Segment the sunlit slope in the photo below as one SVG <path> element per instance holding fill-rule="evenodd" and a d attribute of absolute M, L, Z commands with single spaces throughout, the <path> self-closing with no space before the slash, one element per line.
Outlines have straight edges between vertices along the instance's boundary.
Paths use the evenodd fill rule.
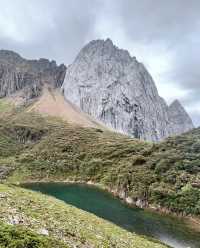
<path fill-rule="evenodd" d="M 162 248 L 167 247 L 157 242 L 126 231 L 102 219 L 74 207 L 52 197 L 33 192 L 23 189 L 15 187 L 10 187 L 0 184 L 0 194 L 1 198 L 0 205 L 0 221 L 26 227 L 32 230 L 36 233 L 42 233 L 49 237 L 63 241 L 67 246 L 65 247 L 94 248 L 98 247 L 133 248 Z M 3 241 L 0 237 L 0 248 Z M 38 247 L 47 247 L 42 245 Z M 29 246 L 33 248 L 37 246 Z M 0 229 L 0 235 L 1 233 L 1 227 Z"/>
<path fill-rule="evenodd" d="M 47 115 L 61 118 L 61 119 L 74 124 L 86 127 L 96 127 L 101 125 L 95 121 L 90 117 L 84 113 L 71 103 L 69 101 L 65 100 L 63 95 L 61 93 L 60 89 L 55 89 L 49 86 L 44 86 L 42 95 L 39 97 L 37 101 L 28 108 L 27 112 L 33 111 L 38 112 L 38 113 Z"/>

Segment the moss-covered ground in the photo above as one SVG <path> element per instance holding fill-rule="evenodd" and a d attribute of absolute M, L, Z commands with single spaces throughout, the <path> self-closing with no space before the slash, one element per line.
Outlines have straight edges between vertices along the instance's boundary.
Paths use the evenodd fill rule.
<path fill-rule="evenodd" d="M 42 235 L 39 234 L 21 226 L 16 226 L 10 225 L 0 222 L 0 247 L 3 248 L 25 248 L 29 247 L 40 248 L 67 248 L 70 247 L 63 243 L 58 240 Z"/>

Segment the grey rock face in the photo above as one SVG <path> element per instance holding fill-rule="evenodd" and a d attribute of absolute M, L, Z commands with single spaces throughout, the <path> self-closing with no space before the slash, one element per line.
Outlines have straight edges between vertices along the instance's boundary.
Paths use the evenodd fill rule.
<path fill-rule="evenodd" d="M 142 64 L 137 61 L 135 57 L 131 57 L 128 51 L 120 49 L 113 45 L 112 40 L 108 39 L 106 41 L 102 40 L 92 41 L 82 49 L 72 65 L 68 67 L 64 83 L 62 87 L 65 97 L 78 106 L 84 111 L 109 126 L 119 131 L 140 139 L 155 141 L 160 140 L 172 134 L 182 132 L 183 128 L 178 128 L 179 123 L 175 129 L 173 126 L 173 116 L 169 115 L 170 111 L 166 103 L 159 95 L 154 82 L 151 76 Z M 186 124 L 184 130 L 192 126 Z"/>
<path fill-rule="evenodd" d="M 57 66 L 55 61 L 50 61 L 46 59 L 32 60 L 27 60 L 22 58 L 21 56 L 14 52 L 5 50 L 0 50 L 0 97 L 8 96 L 14 93 L 19 90 L 24 89 L 24 96 L 29 99 L 36 97 L 40 94 L 43 84 L 47 83 L 55 87 L 60 87 L 64 80 L 66 69 L 65 65 Z"/>
<path fill-rule="evenodd" d="M 169 112 L 168 110 L 171 126 L 172 130 L 173 128 L 173 133 L 176 134 L 180 134 L 185 132 L 193 128 L 194 128 L 194 126 L 190 117 L 178 100 L 175 100 L 169 107 Z"/>

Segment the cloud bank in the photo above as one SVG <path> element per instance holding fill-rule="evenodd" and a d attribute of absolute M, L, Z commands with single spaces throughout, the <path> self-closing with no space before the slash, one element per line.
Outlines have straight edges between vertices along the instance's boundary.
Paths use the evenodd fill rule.
<path fill-rule="evenodd" d="M 82 47 L 88 42 L 93 39 L 104 38 L 110 37 L 116 45 L 130 51 L 131 55 L 136 56 L 140 61 L 144 63 L 154 78 L 161 96 L 163 96 L 169 103 L 176 98 L 180 99 L 192 117 L 196 125 L 200 125 L 200 72 L 199 68 L 200 64 L 200 0 L 139 0 L 117 0 L 76 0 L 72 1 L 60 0 L 24 0 L 6 1 L 0 0 L 1 4 L 0 15 L 0 48 L 12 50 L 16 51 L 26 58 L 35 58 L 44 57 L 68 64 L 72 62 Z"/>

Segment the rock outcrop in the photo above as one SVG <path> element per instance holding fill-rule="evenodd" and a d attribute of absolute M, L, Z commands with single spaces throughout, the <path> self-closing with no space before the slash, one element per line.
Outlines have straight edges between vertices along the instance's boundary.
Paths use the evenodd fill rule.
<path fill-rule="evenodd" d="M 180 134 L 185 132 L 193 128 L 194 128 L 193 123 L 190 117 L 186 111 L 178 100 L 175 100 L 169 107 L 169 112 L 168 110 L 171 126 L 172 130 L 173 128 L 173 133 L 176 134 Z"/>
<path fill-rule="evenodd" d="M 15 52 L 4 50 L 0 50 L 0 98 L 5 97 L 10 97 L 12 102 L 17 102 L 21 104 L 41 95 L 41 92 L 49 86 L 51 90 L 62 87 L 66 100 L 77 106 L 82 110 L 96 119 L 104 123 L 108 126 L 128 135 L 144 140 L 157 141 L 174 134 L 179 134 L 193 128 L 192 121 L 180 103 L 176 101 L 169 107 L 159 95 L 153 79 L 146 69 L 143 64 L 138 62 L 135 57 L 131 57 L 128 51 L 120 49 L 113 45 L 112 40 L 108 39 L 106 41 L 102 40 L 92 41 L 82 49 L 72 65 L 67 68 L 64 64 L 57 66 L 56 62 L 45 59 L 33 60 L 28 60 L 23 58 Z"/>
<path fill-rule="evenodd" d="M 64 81 L 66 70 L 66 66 L 64 65 L 57 66 L 56 62 L 45 59 L 33 60 L 26 60 L 16 53 L 11 51 L 0 50 L 0 98 L 6 97 L 5 101 L 14 106 L 26 105 L 26 112 L 36 112 L 46 116 L 46 115 L 51 116 L 58 117 L 70 123 L 80 126 L 98 128 L 102 128 L 102 124 L 93 119 L 82 111 L 76 106 L 65 100 L 61 93 L 60 88 Z M 43 134 L 41 133 L 36 133 L 26 129 L 22 128 L 23 129 L 11 130 L 16 132 L 17 137 L 21 139 L 18 141 L 24 144 L 34 142 L 40 138 Z M 2 173 L 0 167 L 0 180 Z"/>
<path fill-rule="evenodd" d="M 54 87 L 60 87 L 64 80 L 66 69 L 65 65 L 57 66 L 56 61 L 50 61 L 46 59 L 32 60 L 26 60 L 16 53 L 11 51 L 4 50 L 0 50 L 0 97 L 8 96 L 20 90 L 24 90 L 23 91 L 24 98 L 29 99 L 39 96 L 41 92 L 42 87 L 45 83 L 49 84 Z"/>
<path fill-rule="evenodd" d="M 69 66 L 66 73 L 65 81 L 62 87 L 65 98 L 70 100 L 74 104 L 78 106 L 84 111 L 109 126 L 119 131 L 140 139 L 153 141 L 157 141 L 174 134 L 191 129 L 194 125 L 185 125 L 185 121 L 189 122 L 183 118 L 181 119 L 182 123 L 174 120 L 173 114 L 169 114 L 171 111 L 163 99 L 159 95 L 154 82 L 151 76 L 142 64 L 137 61 L 135 57 L 131 57 L 128 51 L 120 49 L 113 45 L 112 40 L 108 39 L 106 41 L 102 40 L 92 41 L 82 49 L 72 65 Z M 172 126 L 174 122 L 176 127 Z"/>

